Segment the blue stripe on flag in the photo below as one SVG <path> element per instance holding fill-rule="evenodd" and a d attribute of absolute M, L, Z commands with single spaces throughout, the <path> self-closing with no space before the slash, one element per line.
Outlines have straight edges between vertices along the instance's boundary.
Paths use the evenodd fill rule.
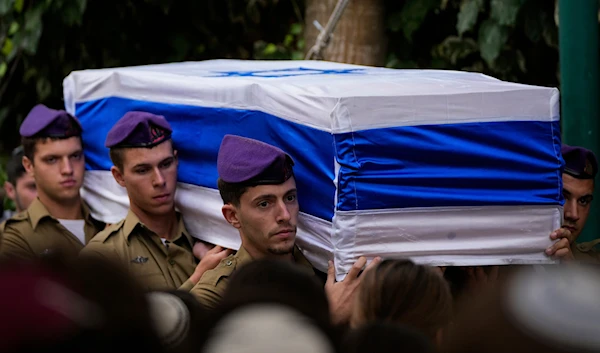
<path fill-rule="evenodd" d="M 560 133 L 559 122 L 520 121 L 516 122 L 490 122 L 398 127 L 368 130 L 335 135 L 336 157 L 340 165 L 337 209 L 344 211 L 374 209 L 443 206 L 524 205 L 563 205 L 561 169 L 564 163 L 560 154 Z"/>
<path fill-rule="evenodd" d="M 86 166 L 88 170 L 109 170 L 112 165 L 108 151 L 104 144 L 106 136 L 111 127 L 128 111 L 137 110 L 164 115 L 173 127 L 173 140 L 180 159 L 179 172 L 179 181 L 200 186 L 216 189 L 217 172 L 216 163 L 219 146 L 225 134 L 234 134 L 254 138 L 278 146 L 291 155 L 296 164 L 295 168 L 301 211 L 329 221 L 333 218 L 335 186 L 332 181 L 334 177 L 334 165 L 333 138 L 330 133 L 295 123 L 258 111 L 192 106 L 151 102 L 113 97 L 76 104 L 76 114 L 80 120 L 84 130 Z"/>

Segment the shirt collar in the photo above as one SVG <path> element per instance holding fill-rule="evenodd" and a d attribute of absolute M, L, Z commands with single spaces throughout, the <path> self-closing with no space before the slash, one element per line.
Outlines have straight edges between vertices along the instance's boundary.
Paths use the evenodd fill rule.
<path fill-rule="evenodd" d="M 56 220 L 56 218 L 52 216 L 48 210 L 40 200 L 36 198 L 29 207 L 27 211 L 31 220 L 33 229 L 36 229 L 40 221 L 44 218 L 49 217 Z M 86 202 L 81 201 L 81 208 L 84 220 L 94 222 L 89 208 L 85 203 Z"/>
<path fill-rule="evenodd" d="M 148 228 L 141 222 L 136 214 L 130 209 L 124 221 L 123 230 L 127 243 L 129 243 L 129 239 L 134 230 L 138 225 L 142 227 L 146 230 L 155 234 L 155 233 Z M 178 221 L 177 230 L 177 236 L 171 241 L 176 241 L 183 235 L 190 245 L 193 246 L 193 240 L 186 227 L 182 216 L 178 211 L 176 214 Z"/>

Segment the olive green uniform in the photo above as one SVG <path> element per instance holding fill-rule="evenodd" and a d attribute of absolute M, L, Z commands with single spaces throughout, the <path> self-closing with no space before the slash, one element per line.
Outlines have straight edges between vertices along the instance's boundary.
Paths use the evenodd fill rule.
<path fill-rule="evenodd" d="M 84 247 L 80 240 L 63 226 L 55 217 L 51 216 L 47 209 L 37 197 L 26 210 L 15 215 L 6 221 L 0 229 L 2 240 L 0 247 L 0 257 L 6 258 L 35 259 L 42 255 L 56 252 L 68 257 L 75 257 Z M 99 232 L 105 228 L 105 224 L 93 218 L 87 206 L 82 201 L 82 211 L 84 218 L 84 231 L 86 244 Z"/>
<path fill-rule="evenodd" d="M 236 254 L 229 256 L 221 261 L 215 268 L 204 273 L 199 282 L 194 286 L 190 292 L 206 307 L 211 308 L 215 308 L 221 300 L 228 283 L 229 278 L 236 269 L 254 260 L 247 251 L 242 247 Z M 294 246 L 293 255 L 294 261 L 300 266 L 310 271 L 310 273 L 314 274 L 313 268 L 309 261 L 304 256 L 301 252 L 298 247 Z"/>
<path fill-rule="evenodd" d="M 88 256 L 94 256 L 117 262 L 123 266 L 136 278 L 145 289 L 150 291 L 154 290 L 179 289 L 188 291 L 194 286 L 188 279 L 194 272 L 198 262 L 194 256 L 192 250 L 194 242 L 185 227 L 182 216 L 178 214 L 178 223 L 176 237 L 163 243 L 158 235 L 144 225 L 134 213 L 130 210 L 125 219 L 108 227 L 91 241 L 80 254 L 81 257 Z"/>

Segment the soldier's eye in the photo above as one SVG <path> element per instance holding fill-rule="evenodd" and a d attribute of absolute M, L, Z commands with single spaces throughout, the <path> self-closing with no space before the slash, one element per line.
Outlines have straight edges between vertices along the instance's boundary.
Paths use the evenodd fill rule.
<path fill-rule="evenodd" d="M 258 202 L 258 207 L 260 208 L 264 208 L 268 207 L 269 203 L 267 201 L 263 201 L 259 203 Z"/>

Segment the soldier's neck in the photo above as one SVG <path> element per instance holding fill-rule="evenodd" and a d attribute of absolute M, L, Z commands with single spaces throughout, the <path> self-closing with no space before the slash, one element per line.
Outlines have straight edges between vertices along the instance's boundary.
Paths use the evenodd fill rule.
<path fill-rule="evenodd" d="M 270 253 L 264 253 L 259 251 L 249 244 L 242 241 L 242 246 L 251 257 L 256 260 L 261 259 L 271 259 L 276 260 L 293 261 L 294 259 L 292 252 L 284 254 L 279 255 Z"/>
<path fill-rule="evenodd" d="M 177 217 L 176 213 L 174 209 L 170 212 L 161 215 L 153 214 L 149 214 L 139 209 L 134 209 L 132 206 L 132 210 L 143 224 L 149 229 L 156 233 L 160 237 L 169 240 L 173 239 L 176 235 L 177 221 Z"/>
<path fill-rule="evenodd" d="M 75 198 L 67 200 L 56 200 L 49 197 L 43 192 L 38 192 L 38 197 L 40 201 L 46 208 L 52 217 L 59 219 L 74 220 L 83 219 L 83 214 L 81 204 L 81 199 L 79 195 Z"/>

